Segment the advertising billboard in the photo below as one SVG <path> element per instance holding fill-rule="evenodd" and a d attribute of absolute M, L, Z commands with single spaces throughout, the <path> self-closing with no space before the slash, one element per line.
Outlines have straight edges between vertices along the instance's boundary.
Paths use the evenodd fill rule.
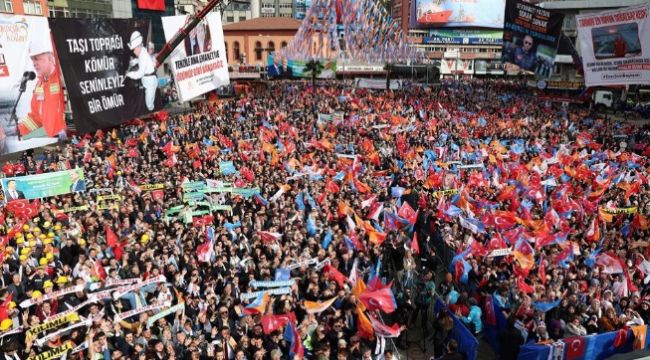
<path fill-rule="evenodd" d="M 82 192 L 86 190 L 86 186 L 84 172 L 82 168 L 40 174 L 16 177 L 2 178 L 1 182 L 4 196 L 7 202 L 15 200 L 28 199 L 35 199 L 77 192 Z"/>
<path fill-rule="evenodd" d="M 586 86 L 611 85 L 644 84 L 650 83 L 650 24 L 647 19 L 650 5 L 647 4 L 593 14 L 577 15 L 578 33 L 581 50 Z"/>
<path fill-rule="evenodd" d="M 499 30 L 470 30 L 448 29 L 431 29 L 427 37 L 426 35 L 421 43 L 428 44 L 461 45 L 503 45 L 503 32 Z"/>
<path fill-rule="evenodd" d="M 413 28 L 465 27 L 481 27 L 503 29 L 504 17 L 505 0 L 478 1 L 476 0 L 413 0 L 411 8 L 410 25 Z"/>
<path fill-rule="evenodd" d="M 0 15 L 0 155 L 21 151 L 58 142 L 58 136 L 66 131 L 64 114 L 65 106 L 64 94 L 57 57 L 53 46 L 47 17 Z"/>

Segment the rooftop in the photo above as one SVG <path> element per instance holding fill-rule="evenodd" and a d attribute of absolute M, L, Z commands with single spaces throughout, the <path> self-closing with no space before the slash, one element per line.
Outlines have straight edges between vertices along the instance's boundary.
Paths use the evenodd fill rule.
<path fill-rule="evenodd" d="M 301 20 L 284 17 L 261 17 L 230 24 L 223 26 L 223 31 L 257 31 L 280 30 L 298 30 L 302 22 Z"/>

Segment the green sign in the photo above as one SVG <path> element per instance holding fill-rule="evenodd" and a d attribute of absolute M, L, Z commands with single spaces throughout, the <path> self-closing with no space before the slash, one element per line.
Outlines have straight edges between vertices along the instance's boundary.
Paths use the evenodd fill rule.
<path fill-rule="evenodd" d="M 36 199 L 77 192 L 82 192 L 86 190 L 84 173 L 82 168 L 41 174 L 7 178 L 2 179 L 2 187 L 6 201 L 21 199 Z"/>

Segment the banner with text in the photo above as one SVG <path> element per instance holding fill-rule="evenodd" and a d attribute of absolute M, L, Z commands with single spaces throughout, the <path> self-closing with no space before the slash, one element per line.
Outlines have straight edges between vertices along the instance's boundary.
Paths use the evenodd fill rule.
<path fill-rule="evenodd" d="M 518 70 L 533 72 L 543 78 L 548 78 L 552 75 L 553 67 L 564 18 L 563 14 L 531 5 L 520 0 L 508 0 L 506 5 L 503 40 L 502 62 L 507 64 L 507 71 Z"/>
<path fill-rule="evenodd" d="M 174 77 L 180 101 L 184 102 L 220 87 L 229 84 L 229 78 L 221 17 L 220 12 L 210 12 L 203 21 L 192 30 L 183 43 L 176 48 L 171 56 L 171 67 Z M 162 22 L 165 36 L 168 41 L 186 24 L 187 15 L 163 17 Z"/>
<path fill-rule="evenodd" d="M 6 200 L 9 201 L 23 199 L 35 199 L 77 192 L 82 192 L 86 190 L 85 178 L 82 168 L 74 169 L 41 174 L 6 178 L 1 179 L 2 189 Z"/>
<path fill-rule="evenodd" d="M 646 4 L 593 14 L 576 15 L 576 19 L 583 63 L 586 86 L 642 84 L 650 83 L 650 24 L 647 19 L 650 6 L 647 2 Z"/>
<path fill-rule="evenodd" d="M 64 116 L 65 104 L 57 57 L 53 46 L 47 19 L 39 16 L 26 16 L 0 15 L 0 155 L 21 151 L 58 142 L 58 134 L 65 133 L 66 127 Z"/>
<path fill-rule="evenodd" d="M 113 126 L 162 108 L 162 102 L 157 90 L 158 82 L 155 72 L 156 60 L 147 50 L 151 36 L 149 20 L 136 19 L 71 19 L 51 18 L 50 23 L 72 107 L 77 131 L 82 134 Z"/>

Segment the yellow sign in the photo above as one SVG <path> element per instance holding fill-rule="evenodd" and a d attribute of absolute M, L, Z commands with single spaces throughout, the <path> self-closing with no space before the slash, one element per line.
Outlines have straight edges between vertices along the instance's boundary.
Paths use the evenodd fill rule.
<path fill-rule="evenodd" d="M 603 208 L 604 212 L 608 213 L 609 214 L 633 214 L 637 213 L 638 209 L 638 207 L 629 207 L 627 208 L 615 208 L 613 209 Z"/>
<path fill-rule="evenodd" d="M 453 195 L 458 193 L 458 189 L 446 189 L 448 190 L 443 190 L 435 191 L 432 195 L 433 197 L 437 197 L 449 195 Z"/>
<path fill-rule="evenodd" d="M 97 202 L 99 202 L 109 200 L 114 200 L 121 201 L 122 199 L 121 195 L 117 194 L 112 194 L 110 195 L 103 195 L 97 196 Z"/>
<path fill-rule="evenodd" d="M 79 321 L 79 315 L 76 313 L 71 313 L 62 317 L 56 318 L 50 321 L 36 326 L 28 330 L 26 335 L 31 336 L 57 328 L 67 323 Z"/>
<path fill-rule="evenodd" d="M 165 185 L 161 183 L 156 183 L 158 184 L 147 184 L 139 185 L 140 190 L 145 191 L 149 191 L 163 189 L 165 188 Z"/>
<path fill-rule="evenodd" d="M 37 355 L 33 357 L 29 357 L 28 360 L 48 360 L 55 359 L 61 357 L 68 351 L 73 349 L 72 341 L 66 341 L 64 344 L 58 347 L 42 353 Z"/>
<path fill-rule="evenodd" d="M 111 204 L 98 204 L 97 206 L 97 210 L 112 210 L 110 209 L 118 210 L 119 208 L 118 204 L 113 203 Z"/>

